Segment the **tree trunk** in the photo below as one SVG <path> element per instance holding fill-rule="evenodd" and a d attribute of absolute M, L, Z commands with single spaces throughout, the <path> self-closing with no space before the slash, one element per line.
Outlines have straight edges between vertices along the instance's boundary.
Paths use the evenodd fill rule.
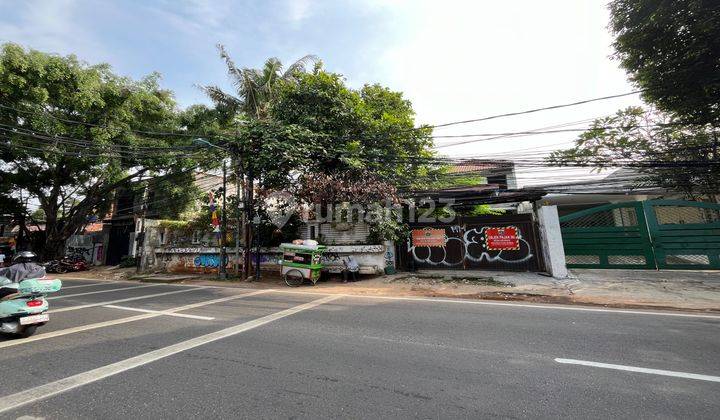
<path fill-rule="evenodd" d="M 64 257 L 65 245 L 65 239 L 57 238 L 49 238 L 45 240 L 45 245 L 40 255 L 42 261 L 47 261 Z"/>

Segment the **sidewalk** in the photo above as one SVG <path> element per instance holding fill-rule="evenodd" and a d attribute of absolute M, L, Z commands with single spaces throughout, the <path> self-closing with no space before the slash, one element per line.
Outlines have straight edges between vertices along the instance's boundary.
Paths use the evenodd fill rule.
<path fill-rule="evenodd" d="M 720 271 L 678 271 L 574 269 L 571 278 L 559 280 L 533 273 L 517 272 L 436 270 L 411 273 L 400 273 L 382 277 L 366 278 L 354 283 L 343 283 L 337 278 L 319 283 L 315 286 L 308 285 L 291 290 L 361 295 L 388 296 L 413 296 L 510 301 L 523 301 L 539 303 L 578 304 L 626 308 L 649 308 L 720 312 Z M 135 277 L 134 269 L 116 269 L 96 268 L 91 271 L 59 275 L 60 278 L 81 278 L 107 280 L 136 279 L 148 281 L 249 288 L 253 289 L 272 288 L 283 289 L 288 288 L 277 273 L 264 273 L 261 282 L 219 281 L 213 276 L 149 274 L 145 276 Z"/>

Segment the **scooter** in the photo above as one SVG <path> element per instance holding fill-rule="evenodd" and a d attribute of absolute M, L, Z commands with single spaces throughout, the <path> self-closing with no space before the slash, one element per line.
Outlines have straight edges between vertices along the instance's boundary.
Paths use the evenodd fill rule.
<path fill-rule="evenodd" d="M 11 334 L 26 338 L 34 334 L 39 326 L 45 325 L 49 320 L 47 312 L 49 305 L 45 298 L 46 294 L 59 291 L 63 283 L 57 279 L 47 279 L 43 278 L 25 279 L 15 283 L 7 283 L 7 278 L 0 278 L 0 285 L 6 280 L 2 288 L 7 292 L 14 292 L 0 298 L 0 333 Z M 12 289 L 18 290 L 16 293 Z"/>

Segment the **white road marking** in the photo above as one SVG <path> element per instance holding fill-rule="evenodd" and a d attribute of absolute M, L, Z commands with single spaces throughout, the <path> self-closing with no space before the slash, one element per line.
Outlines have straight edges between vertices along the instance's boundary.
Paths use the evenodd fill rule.
<path fill-rule="evenodd" d="M 253 329 L 277 320 L 321 305 L 343 297 L 343 295 L 335 295 L 322 298 L 253 320 L 156 350 L 85 372 L 0 398 L 0 414 L 62 393 L 127 371 L 185 351 Z"/>
<path fill-rule="evenodd" d="M 424 302 L 485 305 L 492 306 L 520 307 L 527 308 L 550 310 L 562 310 L 588 312 L 659 316 L 668 316 L 694 318 L 716 319 L 720 319 L 720 315 L 690 313 L 684 312 L 676 312 L 672 311 L 662 312 L 647 310 L 630 310 L 606 308 L 598 308 L 583 306 L 573 306 L 553 304 L 528 304 L 507 302 L 485 301 L 476 300 L 411 297 L 379 296 L 347 294 L 344 292 L 343 297 L 394 300 L 402 300 Z M 327 296 L 332 294 L 325 292 L 308 292 L 293 290 L 276 290 L 273 292 L 280 293 Z M 175 283 L 171 284 L 161 283 L 154 283 L 159 286 L 198 287 L 196 284 L 183 284 Z M 206 285 L 201 285 L 205 288 L 218 289 L 244 289 L 237 287 Z"/>
<path fill-rule="evenodd" d="M 344 294 L 345 297 L 358 298 L 411 301 L 441 303 L 457 303 L 494 306 L 517 307 L 550 310 L 562 310 L 588 312 L 613 313 L 643 315 L 668 316 L 698 318 L 720 319 L 720 315 L 695 314 L 669 311 L 665 312 L 634 310 L 629 310 L 602 308 L 592 308 L 580 306 L 566 306 L 549 304 L 545 305 L 485 301 L 449 299 L 412 297 L 375 296 L 369 295 L 362 295 Z M 312 294 L 324 294 L 319 292 L 283 291 L 278 290 L 279 293 Z"/>
<path fill-rule="evenodd" d="M 107 281 L 108 282 L 92 283 L 82 285 L 66 286 L 62 285 L 62 290 L 65 290 L 77 288 L 94 286 L 108 284 L 113 284 L 117 282 L 113 282 Z"/>
<path fill-rule="evenodd" d="M 564 364 L 570 364 L 609 369 L 619 370 L 667 376 L 715 382 L 720 382 L 720 376 L 715 376 L 673 371 L 621 365 L 579 360 L 571 359 L 556 358 L 555 361 Z"/>
<path fill-rule="evenodd" d="M 60 330 L 34 335 L 28 338 L 4 341 L 0 343 L 0 348 L 5 348 L 37 341 L 86 331 L 115 325 L 137 321 L 157 317 L 162 315 L 156 314 L 145 314 L 107 321 Z"/>
<path fill-rule="evenodd" d="M 157 317 L 183 311 L 233 300 L 261 294 L 272 291 L 272 289 L 266 289 L 243 294 L 230 296 L 181 306 L 161 311 L 162 313 L 152 313 L 112 320 L 91 324 L 35 335 L 29 338 L 5 341 L 0 343 L 0 348 L 10 347 L 36 341 L 77 333 L 100 328 L 138 321 Z"/>
<path fill-rule="evenodd" d="M 145 299 L 162 296 L 199 290 L 206 289 L 203 287 L 197 287 L 195 288 L 191 288 L 147 295 L 116 300 L 94 303 L 80 305 L 68 307 L 60 308 L 48 311 L 48 313 L 57 313 L 70 311 L 94 307 L 107 305 L 121 303 L 138 300 Z"/>
<path fill-rule="evenodd" d="M 144 309 L 121 306 L 111 305 L 105 305 L 104 308 L 110 308 L 137 312 L 154 314 L 171 316 L 203 320 L 213 320 L 216 318 L 212 317 L 186 314 L 174 313 L 165 311 Z"/>
<path fill-rule="evenodd" d="M 51 297 L 47 298 L 47 300 L 54 300 L 72 297 L 82 296 L 96 294 L 106 293 L 125 290 L 136 289 L 140 289 L 150 287 L 156 287 L 156 285 L 152 284 L 151 285 L 147 285 L 124 287 L 120 288 L 103 290 L 73 294 L 69 295 L 63 295 Z"/>

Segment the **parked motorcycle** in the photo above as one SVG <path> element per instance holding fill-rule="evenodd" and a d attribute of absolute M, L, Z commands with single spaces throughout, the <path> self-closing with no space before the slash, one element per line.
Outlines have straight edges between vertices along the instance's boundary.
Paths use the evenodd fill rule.
<path fill-rule="evenodd" d="M 45 278 L 45 271 L 43 267 L 33 262 L 34 254 L 28 252 L 20 253 L 21 259 L 10 267 L 0 269 L 0 333 L 11 334 L 28 337 L 35 333 L 36 329 L 50 321 L 47 312 L 49 305 L 45 298 L 47 294 L 59 291 L 62 286 L 61 280 Z"/>
<path fill-rule="evenodd" d="M 58 273 L 60 274 L 70 272 L 84 271 L 88 269 L 88 265 L 86 261 L 82 258 L 78 257 L 65 257 L 59 260 L 52 260 L 44 264 L 46 271 L 50 273 Z"/>

